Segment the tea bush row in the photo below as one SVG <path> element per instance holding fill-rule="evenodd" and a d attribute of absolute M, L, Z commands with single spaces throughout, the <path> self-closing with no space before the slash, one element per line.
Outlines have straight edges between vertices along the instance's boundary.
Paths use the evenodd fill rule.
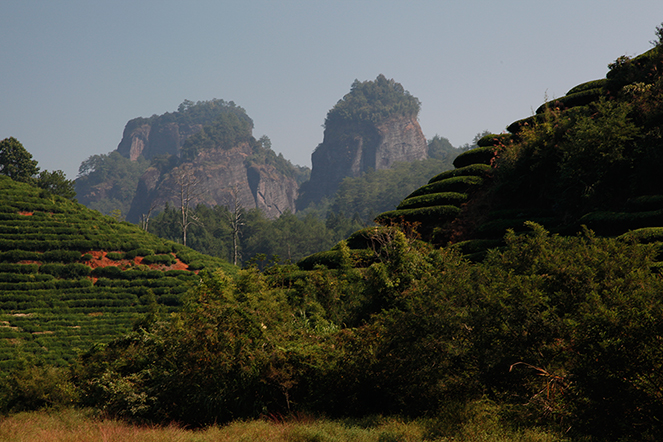
<path fill-rule="evenodd" d="M 411 209 L 429 206 L 433 206 L 450 205 L 459 206 L 467 201 L 467 194 L 452 192 L 445 192 L 441 193 L 429 194 L 405 199 L 398 205 L 397 210 L 407 209 Z"/>
<path fill-rule="evenodd" d="M 482 185 L 484 181 L 480 176 L 458 176 L 456 177 L 450 178 L 428 184 L 417 189 L 407 196 L 406 199 L 417 196 L 433 193 L 451 192 L 466 193 L 471 189 Z"/>

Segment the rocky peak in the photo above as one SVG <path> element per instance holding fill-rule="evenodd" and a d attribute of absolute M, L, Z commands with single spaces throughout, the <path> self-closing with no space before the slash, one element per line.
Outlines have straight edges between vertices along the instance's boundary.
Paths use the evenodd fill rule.
<path fill-rule="evenodd" d="M 312 168 L 310 180 L 302 185 L 297 206 L 300 210 L 309 205 L 335 193 L 343 179 L 347 177 L 357 177 L 370 170 L 378 170 L 391 168 L 395 162 L 410 162 L 428 158 L 427 142 L 417 119 L 420 106 L 419 100 L 411 95 L 398 83 L 380 75 L 373 81 L 360 82 L 356 80 L 352 85 L 350 93 L 346 94 L 329 112 L 326 118 L 323 142 L 317 147 L 312 155 Z"/>

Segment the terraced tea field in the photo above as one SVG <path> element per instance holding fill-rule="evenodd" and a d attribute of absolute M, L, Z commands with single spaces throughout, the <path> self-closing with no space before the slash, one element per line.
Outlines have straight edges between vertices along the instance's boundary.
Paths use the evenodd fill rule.
<path fill-rule="evenodd" d="M 51 363 L 64 364 L 96 343 L 103 343 L 131 329 L 134 321 L 156 305 L 165 313 L 178 309 L 190 287 L 199 280 L 197 273 L 203 269 L 223 268 L 231 273 L 235 269 L 223 260 L 203 255 L 181 245 L 158 238 L 129 223 L 117 221 L 76 203 L 0 176 L 0 369 L 12 366 L 18 359 L 35 356 Z"/>

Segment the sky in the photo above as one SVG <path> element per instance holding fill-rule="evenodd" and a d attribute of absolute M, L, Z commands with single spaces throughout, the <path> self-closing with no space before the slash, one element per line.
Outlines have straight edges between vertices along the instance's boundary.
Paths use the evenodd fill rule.
<path fill-rule="evenodd" d="M 184 100 L 203 101 L 215 98 L 237 103 L 254 120 L 254 137 L 269 136 L 273 149 L 295 164 L 310 166 L 313 149 L 323 140 L 323 122 L 328 111 L 349 91 L 354 80 L 374 80 L 380 73 L 398 82 L 422 103 L 419 121 L 426 138 L 443 135 L 456 147 L 471 142 L 476 134 L 485 130 L 500 134 L 513 121 L 527 117 L 546 99 L 560 97 L 577 84 L 605 77 L 607 65 L 622 55 L 635 56 L 651 48 L 657 26 L 663 22 L 663 0 L 483 0 L 111 0 L 1 0 L 0 7 L 0 139 L 15 136 L 33 156 L 44 170 L 63 170 L 69 179 L 75 179 L 81 162 L 94 154 L 106 154 L 116 149 L 126 123 L 133 118 L 173 112 Z"/>

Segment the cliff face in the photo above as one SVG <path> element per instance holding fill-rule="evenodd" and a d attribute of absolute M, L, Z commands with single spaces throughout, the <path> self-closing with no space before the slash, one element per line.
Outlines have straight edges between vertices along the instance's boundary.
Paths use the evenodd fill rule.
<path fill-rule="evenodd" d="M 251 165 L 246 161 L 253 153 L 253 149 L 248 142 L 243 142 L 231 149 L 216 148 L 203 151 L 193 161 L 184 163 L 169 171 L 163 173 L 151 166 L 140 179 L 127 219 L 132 222 L 138 222 L 143 214 L 147 214 L 152 206 L 160 208 L 167 202 L 172 206 L 179 207 L 181 202 L 181 190 L 189 185 L 189 191 L 192 196 L 190 206 L 194 208 L 196 204 L 233 206 L 236 198 L 239 205 L 245 208 L 260 208 L 268 218 L 276 218 L 287 210 L 294 212 L 298 186 L 294 178 L 285 176 L 269 164 Z"/>
<path fill-rule="evenodd" d="M 141 154 L 145 159 L 150 159 L 158 155 L 179 155 L 179 151 L 187 138 L 202 129 L 202 124 L 190 124 L 170 122 L 171 123 L 158 123 L 154 124 L 146 123 L 133 128 L 128 125 L 125 129 L 122 139 L 116 151 L 135 162 Z"/>
<path fill-rule="evenodd" d="M 328 126 L 325 131 L 323 141 L 312 154 L 312 168 L 310 180 L 302 185 L 300 198 L 297 203 L 298 209 L 303 209 L 310 203 L 331 195 L 337 190 L 342 180 L 347 177 L 357 177 L 371 169 L 378 170 L 391 168 L 395 162 L 411 162 L 428 158 L 426 139 L 415 117 L 394 116 L 379 124 L 345 122 L 341 124 Z"/>

